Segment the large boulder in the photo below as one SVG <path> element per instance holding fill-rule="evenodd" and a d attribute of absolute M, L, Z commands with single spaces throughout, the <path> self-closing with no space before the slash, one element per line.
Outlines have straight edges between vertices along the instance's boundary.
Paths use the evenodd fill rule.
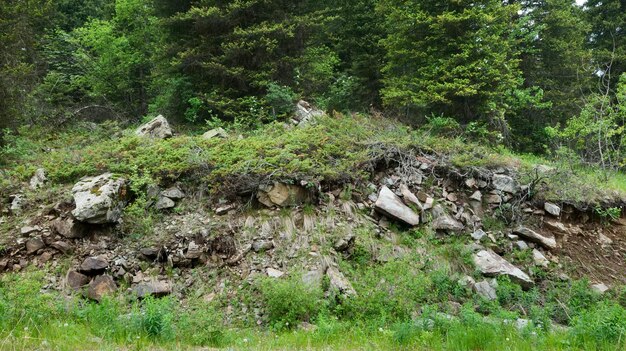
<path fill-rule="evenodd" d="M 533 280 L 519 268 L 513 265 L 491 250 L 484 249 L 474 255 L 474 262 L 476 266 L 483 275 L 492 277 L 503 275 L 507 276 L 514 282 L 518 283 L 524 288 L 531 288 L 534 284 Z"/>
<path fill-rule="evenodd" d="M 301 186 L 281 183 L 274 183 L 273 185 L 260 187 L 257 197 L 260 202 L 268 207 L 278 206 L 283 207 L 296 206 L 311 201 L 311 193 Z"/>
<path fill-rule="evenodd" d="M 122 178 L 118 178 L 109 172 L 96 177 L 86 177 L 73 186 L 72 191 L 76 207 L 72 212 L 73 216 L 80 221 L 94 224 L 115 223 L 120 219 L 125 204 L 126 192 L 126 180 Z"/>
<path fill-rule="evenodd" d="M 512 232 L 528 240 L 536 243 L 548 249 L 557 249 L 557 243 L 554 237 L 545 236 L 534 231 L 528 228 L 523 226 L 519 226 Z"/>
<path fill-rule="evenodd" d="M 419 224 L 419 215 L 414 212 L 411 208 L 405 205 L 401 199 L 386 186 L 383 186 L 380 191 L 377 199 L 375 203 L 375 209 L 379 212 L 385 215 L 403 222 L 414 227 Z"/>
<path fill-rule="evenodd" d="M 150 121 L 143 125 L 138 128 L 135 133 L 139 136 L 153 138 L 164 139 L 172 137 L 173 133 L 171 128 L 166 118 L 161 115 Z"/>

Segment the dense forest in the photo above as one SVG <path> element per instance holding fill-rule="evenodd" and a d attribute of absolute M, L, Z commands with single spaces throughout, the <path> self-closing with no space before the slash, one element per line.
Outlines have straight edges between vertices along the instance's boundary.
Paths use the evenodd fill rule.
<path fill-rule="evenodd" d="M 626 116 L 626 0 L 591 0 L 579 5 L 570 0 L 390 1 L 386 0 L 316 1 L 252 0 L 230 1 L 210 0 L 188 1 L 148 0 L 26 0 L 0 3 L 0 100 L 1 128 L 32 124 L 59 124 L 78 119 L 118 119 L 136 121 L 148 114 L 162 114 L 175 122 L 218 125 L 229 122 L 249 129 L 291 114 L 294 100 L 302 98 L 326 110 L 368 112 L 373 109 L 416 125 L 435 119 L 448 128 L 462 128 L 493 143 L 500 143 L 523 152 L 561 152 L 580 155 L 586 161 L 612 168 L 623 167 L 623 121 Z"/>

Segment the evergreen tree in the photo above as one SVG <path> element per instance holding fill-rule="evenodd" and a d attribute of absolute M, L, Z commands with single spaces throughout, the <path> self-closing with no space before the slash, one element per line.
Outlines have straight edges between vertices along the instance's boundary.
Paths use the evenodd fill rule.
<path fill-rule="evenodd" d="M 385 105 L 409 116 L 433 114 L 444 114 L 464 122 L 483 120 L 489 121 L 494 127 L 503 132 L 507 131 L 505 114 L 518 108 L 521 101 L 519 97 L 529 95 L 520 91 L 523 80 L 519 67 L 519 57 L 513 32 L 516 25 L 515 20 L 519 7 L 514 5 L 506 5 L 496 0 L 440 2 L 430 0 L 426 1 L 406 0 L 400 1 L 382 0 L 378 11 L 385 16 L 388 35 L 383 41 L 386 52 L 387 62 L 383 70 L 385 84 L 382 94 Z"/>

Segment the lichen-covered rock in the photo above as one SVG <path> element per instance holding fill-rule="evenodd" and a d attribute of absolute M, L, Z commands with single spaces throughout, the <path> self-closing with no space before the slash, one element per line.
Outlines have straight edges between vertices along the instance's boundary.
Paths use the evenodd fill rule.
<path fill-rule="evenodd" d="M 136 131 L 136 135 L 144 137 L 163 139 L 167 138 L 172 137 L 173 133 L 171 128 L 167 120 L 161 114 L 159 116 L 139 127 Z"/>
<path fill-rule="evenodd" d="M 203 134 L 202 138 L 206 139 L 219 138 L 227 138 L 228 134 L 224 129 L 220 127 L 221 128 L 216 128 L 208 131 Z"/>
<path fill-rule="evenodd" d="M 306 101 L 301 100 L 297 103 L 294 121 L 299 126 L 303 126 L 308 124 L 312 122 L 319 117 L 324 116 L 324 112 L 314 107 Z"/>
<path fill-rule="evenodd" d="M 345 296 L 355 296 L 356 292 L 352 285 L 349 281 L 338 269 L 333 267 L 329 267 L 326 272 L 329 282 L 330 289 L 340 293 Z"/>
<path fill-rule="evenodd" d="M 106 173 L 99 176 L 93 177 L 86 177 L 73 186 L 72 191 L 76 207 L 72 212 L 73 216 L 80 221 L 94 224 L 115 223 L 120 219 L 124 207 L 126 203 L 126 180 L 122 178 L 117 178 L 110 173 Z"/>
<path fill-rule="evenodd" d="M 29 183 L 31 189 L 35 190 L 43 186 L 45 182 L 47 179 L 44 168 L 40 168 L 35 171 L 35 172 Z"/>

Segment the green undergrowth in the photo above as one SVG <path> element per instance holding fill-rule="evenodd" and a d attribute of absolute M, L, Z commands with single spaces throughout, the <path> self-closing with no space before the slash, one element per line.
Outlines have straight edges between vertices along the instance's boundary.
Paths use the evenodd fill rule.
<path fill-rule="evenodd" d="M 253 189 L 261 183 L 275 181 L 302 181 L 313 186 L 320 183 L 349 183 L 367 179 L 379 162 L 394 163 L 402 158 L 398 155 L 429 154 L 462 169 L 477 167 L 493 168 L 504 167 L 517 169 L 523 182 L 528 183 L 540 177 L 537 190 L 546 198 L 572 202 L 595 202 L 608 196 L 621 196 L 626 190 L 626 176 L 558 160 L 551 162 L 536 156 L 516 155 L 501 147 L 482 145 L 463 136 L 449 137 L 435 135 L 428 126 L 415 130 L 388 119 L 355 114 L 321 118 L 316 124 L 302 128 L 286 126 L 276 122 L 253 131 L 232 130 L 230 138 L 206 140 L 191 133 L 166 140 L 143 139 L 135 136 L 133 129 L 124 130 L 114 123 L 98 125 L 77 125 L 52 131 L 42 127 L 22 128 L 18 134 L 6 136 L 7 145 L 0 151 L 2 172 L 0 179 L 0 192 L 7 193 L 18 188 L 21 182 L 27 181 L 38 167 L 44 167 L 52 184 L 71 184 L 84 176 L 113 172 L 127 177 L 140 186 L 151 183 L 164 184 L 179 180 L 205 183 L 215 193 L 226 195 Z M 537 164 L 553 167 L 554 171 L 539 175 L 535 170 Z"/>

